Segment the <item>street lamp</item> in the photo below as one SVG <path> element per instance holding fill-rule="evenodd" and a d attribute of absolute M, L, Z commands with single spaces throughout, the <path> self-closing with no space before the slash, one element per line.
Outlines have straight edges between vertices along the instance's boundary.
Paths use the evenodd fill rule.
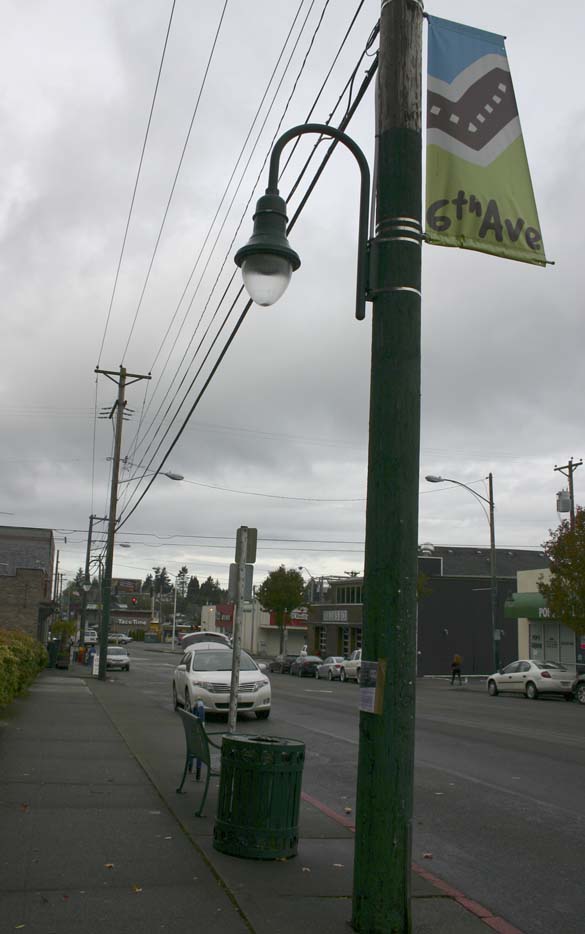
<path fill-rule="evenodd" d="M 356 296 L 356 317 L 361 320 L 365 317 L 370 177 L 369 166 L 363 153 L 354 141 L 341 130 L 322 124 L 306 124 L 294 127 L 282 134 L 275 144 L 271 153 L 268 185 L 265 195 L 258 200 L 253 218 L 255 230 L 247 243 L 235 253 L 234 261 L 241 268 L 245 287 L 253 301 L 262 306 L 271 306 L 283 295 L 290 281 L 292 273 L 302 265 L 298 254 L 290 247 L 286 235 L 286 203 L 279 194 L 278 185 L 280 157 L 284 146 L 293 139 L 306 134 L 315 134 L 331 137 L 345 145 L 354 154 L 360 169 L 361 179 Z"/>
<path fill-rule="evenodd" d="M 403 934 L 410 930 L 410 905 L 414 755 L 417 548 L 420 421 L 421 187 L 421 158 L 420 69 L 423 3 L 404 0 L 385 1 L 381 9 L 377 109 L 376 235 L 368 242 L 370 177 L 368 163 L 360 148 L 342 130 L 321 124 L 308 124 L 286 131 L 275 143 L 270 160 L 268 187 L 256 207 L 253 236 L 233 257 L 243 270 L 244 282 L 252 300 L 266 306 L 281 296 L 300 260 L 287 241 L 285 204 L 277 189 L 281 149 L 294 138 L 311 133 L 340 142 L 354 154 L 361 174 L 355 312 L 357 320 L 365 318 L 365 301 L 372 301 L 372 338 L 364 582 L 362 675 L 367 686 L 360 712 L 352 924 L 356 932 L 390 931 Z M 331 237 L 330 252 L 336 251 L 335 240 Z"/>
<path fill-rule="evenodd" d="M 493 476 L 491 471 L 488 476 L 488 498 L 483 496 L 466 484 L 451 478 L 433 475 L 428 475 L 424 478 L 429 482 L 434 483 L 448 482 L 467 489 L 480 503 L 488 521 L 490 532 L 490 552 L 491 604 L 491 628 L 492 658 L 494 670 L 499 670 L 499 654 L 496 636 L 497 606 L 497 580 L 495 534 L 495 518 L 494 514 L 495 508 L 493 492 Z M 489 506 L 489 515 L 485 509 L 484 502 Z"/>

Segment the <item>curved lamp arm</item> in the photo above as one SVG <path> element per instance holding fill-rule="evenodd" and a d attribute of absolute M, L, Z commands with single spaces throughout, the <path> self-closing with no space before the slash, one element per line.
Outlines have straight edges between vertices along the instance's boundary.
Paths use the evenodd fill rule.
<path fill-rule="evenodd" d="M 282 134 L 276 142 L 271 153 L 268 186 L 265 195 L 258 199 L 254 216 L 254 231 L 249 241 L 236 252 L 234 260 L 242 269 L 245 284 L 253 299 L 262 305 L 270 305 L 282 295 L 293 271 L 300 267 L 300 258 L 288 242 L 286 234 L 286 203 L 279 193 L 278 182 L 280 156 L 285 145 L 293 139 L 306 134 L 317 134 L 341 142 L 352 152 L 358 163 L 361 175 L 356 293 L 356 318 L 362 320 L 365 316 L 365 306 L 367 286 L 368 233 L 370 180 L 369 166 L 363 152 L 352 139 L 339 129 L 324 124 L 310 123 L 294 127 Z M 253 272 L 263 276 L 265 281 L 271 278 L 277 284 L 272 292 L 264 293 L 261 301 L 260 293 L 254 296 L 250 281 L 246 282 L 247 275 Z"/>
<path fill-rule="evenodd" d="M 483 496 L 466 484 L 451 478 L 441 477 L 433 477 L 429 475 L 425 478 L 430 482 L 449 482 L 459 486 L 469 491 L 478 501 L 482 501 L 480 504 L 488 522 L 491 526 L 491 520 L 482 503 L 487 503 L 492 509 L 494 505 L 491 500 Z"/>

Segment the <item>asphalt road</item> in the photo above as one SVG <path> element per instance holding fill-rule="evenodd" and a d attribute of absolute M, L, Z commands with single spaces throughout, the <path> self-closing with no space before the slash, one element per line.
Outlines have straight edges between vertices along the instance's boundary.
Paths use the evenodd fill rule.
<path fill-rule="evenodd" d="M 514 696 L 489 698 L 484 687 L 452 688 L 445 682 L 424 680 L 417 683 L 415 798 L 413 845 L 413 859 L 529 934 L 585 934 L 585 708 L 556 699 L 529 700 Z M 354 807 L 358 741 L 358 686 L 273 674 L 273 709 L 269 721 L 259 721 L 247 714 L 240 716 L 238 729 L 304 739 L 307 752 L 302 789 L 340 813 Z M 179 658 L 132 644 L 132 671 L 113 675 L 124 679 L 145 705 L 171 706 L 172 671 Z"/>

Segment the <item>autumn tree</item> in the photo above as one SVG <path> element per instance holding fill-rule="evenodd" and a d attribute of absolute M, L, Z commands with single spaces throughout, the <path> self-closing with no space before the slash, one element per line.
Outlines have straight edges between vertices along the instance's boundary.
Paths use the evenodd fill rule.
<path fill-rule="evenodd" d="M 568 520 L 563 520 L 556 530 L 550 530 L 550 538 L 543 546 L 546 555 L 549 560 L 551 577 L 549 581 L 539 581 L 538 586 L 547 603 L 552 618 L 561 622 L 579 634 L 585 633 L 585 509 L 577 507 L 573 528 Z"/>
<path fill-rule="evenodd" d="M 256 594 L 257 598 L 264 609 L 275 613 L 280 633 L 280 653 L 283 654 L 285 650 L 285 623 L 287 615 L 305 602 L 305 588 L 303 578 L 300 572 L 295 569 L 287 569 L 282 565 L 268 576 L 257 589 Z"/>

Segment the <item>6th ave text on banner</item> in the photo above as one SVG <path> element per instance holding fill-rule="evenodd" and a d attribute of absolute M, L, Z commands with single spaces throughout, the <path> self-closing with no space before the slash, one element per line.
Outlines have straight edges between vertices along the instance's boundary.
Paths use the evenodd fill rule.
<path fill-rule="evenodd" d="M 428 15 L 427 167 L 426 174 L 426 238 L 432 244 L 465 248 L 539 265 L 546 263 L 538 216 L 503 37 Z"/>

